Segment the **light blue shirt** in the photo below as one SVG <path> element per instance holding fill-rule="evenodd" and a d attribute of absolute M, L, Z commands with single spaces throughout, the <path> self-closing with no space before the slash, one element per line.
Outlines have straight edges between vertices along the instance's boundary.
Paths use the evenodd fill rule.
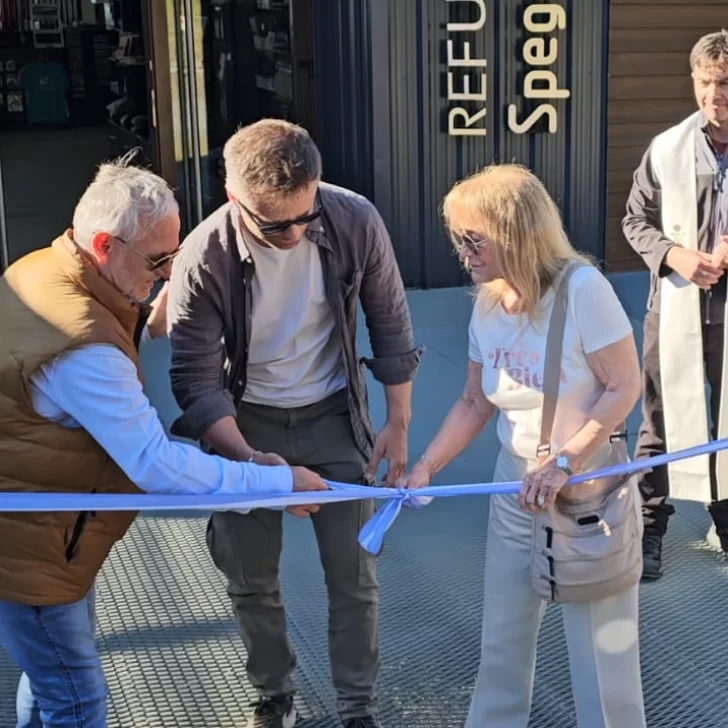
<path fill-rule="evenodd" d="M 38 414 L 67 428 L 84 428 L 117 464 L 132 482 L 144 491 L 158 493 L 223 494 L 255 494 L 290 493 L 292 489 L 292 470 L 286 466 L 263 466 L 226 460 L 221 457 L 206 454 L 194 446 L 169 439 L 155 410 L 144 393 L 133 362 L 114 345 L 94 344 L 73 349 L 49 361 L 30 377 L 30 392 L 34 408 Z"/>

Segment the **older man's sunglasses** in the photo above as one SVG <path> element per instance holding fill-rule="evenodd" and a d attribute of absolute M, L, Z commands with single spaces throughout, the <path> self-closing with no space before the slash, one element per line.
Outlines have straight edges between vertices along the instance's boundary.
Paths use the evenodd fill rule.
<path fill-rule="evenodd" d="M 279 234 L 285 231 L 292 226 L 306 225 L 320 218 L 322 213 L 322 208 L 318 192 L 316 198 L 316 209 L 309 213 L 293 219 L 278 221 L 268 221 L 261 218 L 239 201 L 237 202 L 253 221 L 262 235 L 266 236 Z"/>
<path fill-rule="evenodd" d="M 149 272 L 156 272 L 162 269 L 174 260 L 180 252 L 180 247 L 172 253 L 159 256 L 150 257 L 138 251 L 124 239 L 118 236 L 113 236 L 118 240 L 124 244 L 129 246 L 129 250 L 138 256 L 143 258 L 147 261 Z"/>

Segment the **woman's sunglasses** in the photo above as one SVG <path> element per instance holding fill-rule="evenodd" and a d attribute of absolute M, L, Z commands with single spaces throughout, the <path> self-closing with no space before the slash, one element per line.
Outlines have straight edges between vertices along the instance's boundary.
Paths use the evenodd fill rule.
<path fill-rule="evenodd" d="M 451 230 L 451 240 L 457 254 L 461 256 L 467 254 L 474 255 L 478 255 L 483 247 L 488 243 L 488 240 L 477 235 L 466 233 L 458 233 Z"/>

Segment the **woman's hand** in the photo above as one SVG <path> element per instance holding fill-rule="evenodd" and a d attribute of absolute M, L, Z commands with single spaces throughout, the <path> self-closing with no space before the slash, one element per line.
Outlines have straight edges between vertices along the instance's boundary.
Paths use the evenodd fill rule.
<path fill-rule="evenodd" d="M 526 474 L 522 482 L 518 498 L 519 506 L 524 510 L 535 512 L 540 509 L 545 509 L 554 503 L 559 492 L 568 480 L 567 474 L 562 470 L 556 467 L 553 462 L 547 462 Z"/>
<path fill-rule="evenodd" d="M 428 486 L 431 480 L 431 472 L 429 467 L 423 460 L 418 460 L 409 472 L 397 480 L 396 486 L 411 489 L 417 489 Z"/>

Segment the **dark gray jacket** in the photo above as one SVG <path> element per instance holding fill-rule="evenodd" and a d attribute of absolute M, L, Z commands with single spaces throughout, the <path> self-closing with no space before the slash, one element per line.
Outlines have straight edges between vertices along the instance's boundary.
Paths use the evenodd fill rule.
<path fill-rule="evenodd" d="M 211 425 L 226 416 L 234 416 L 245 390 L 248 353 L 251 332 L 253 263 L 247 248 L 254 243 L 238 222 L 238 215 L 232 205 L 227 203 L 189 234 L 174 265 L 169 294 L 168 314 L 172 354 L 171 379 L 173 392 L 183 414 L 171 427 L 174 434 L 198 440 Z M 368 457 L 373 441 L 362 363 L 370 368 L 375 378 L 387 386 L 411 381 L 417 371 L 421 350 L 414 347 L 412 326 L 401 276 L 386 227 L 374 206 L 361 195 L 323 183 L 319 186 L 323 216 L 309 227 L 307 235 L 320 249 L 324 283 L 340 340 L 347 381 L 352 426 L 359 448 Z M 358 360 L 356 349 L 357 300 L 364 311 L 374 358 Z"/>
<path fill-rule="evenodd" d="M 661 190 L 651 165 L 651 144 L 635 173 L 626 208 L 627 213 L 622 222 L 623 233 L 631 246 L 644 260 L 651 273 L 651 281 L 648 307 L 650 311 L 659 312 L 660 302 L 660 290 L 659 279 L 672 272 L 665 263 L 666 252 L 676 244 L 663 235 L 661 227 Z M 701 251 L 710 252 L 715 237 L 716 213 L 728 210 L 728 186 L 725 182 L 725 171 L 728 166 L 728 152 L 720 156 L 713 145 L 704 116 L 700 113 L 696 118 L 696 156 L 698 216 L 698 246 Z M 724 275 L 713 289 L 710 299 L 711 315 L 709 319 L 717 324 L 723 321 L 726 296 L 726 276 Z"/>

